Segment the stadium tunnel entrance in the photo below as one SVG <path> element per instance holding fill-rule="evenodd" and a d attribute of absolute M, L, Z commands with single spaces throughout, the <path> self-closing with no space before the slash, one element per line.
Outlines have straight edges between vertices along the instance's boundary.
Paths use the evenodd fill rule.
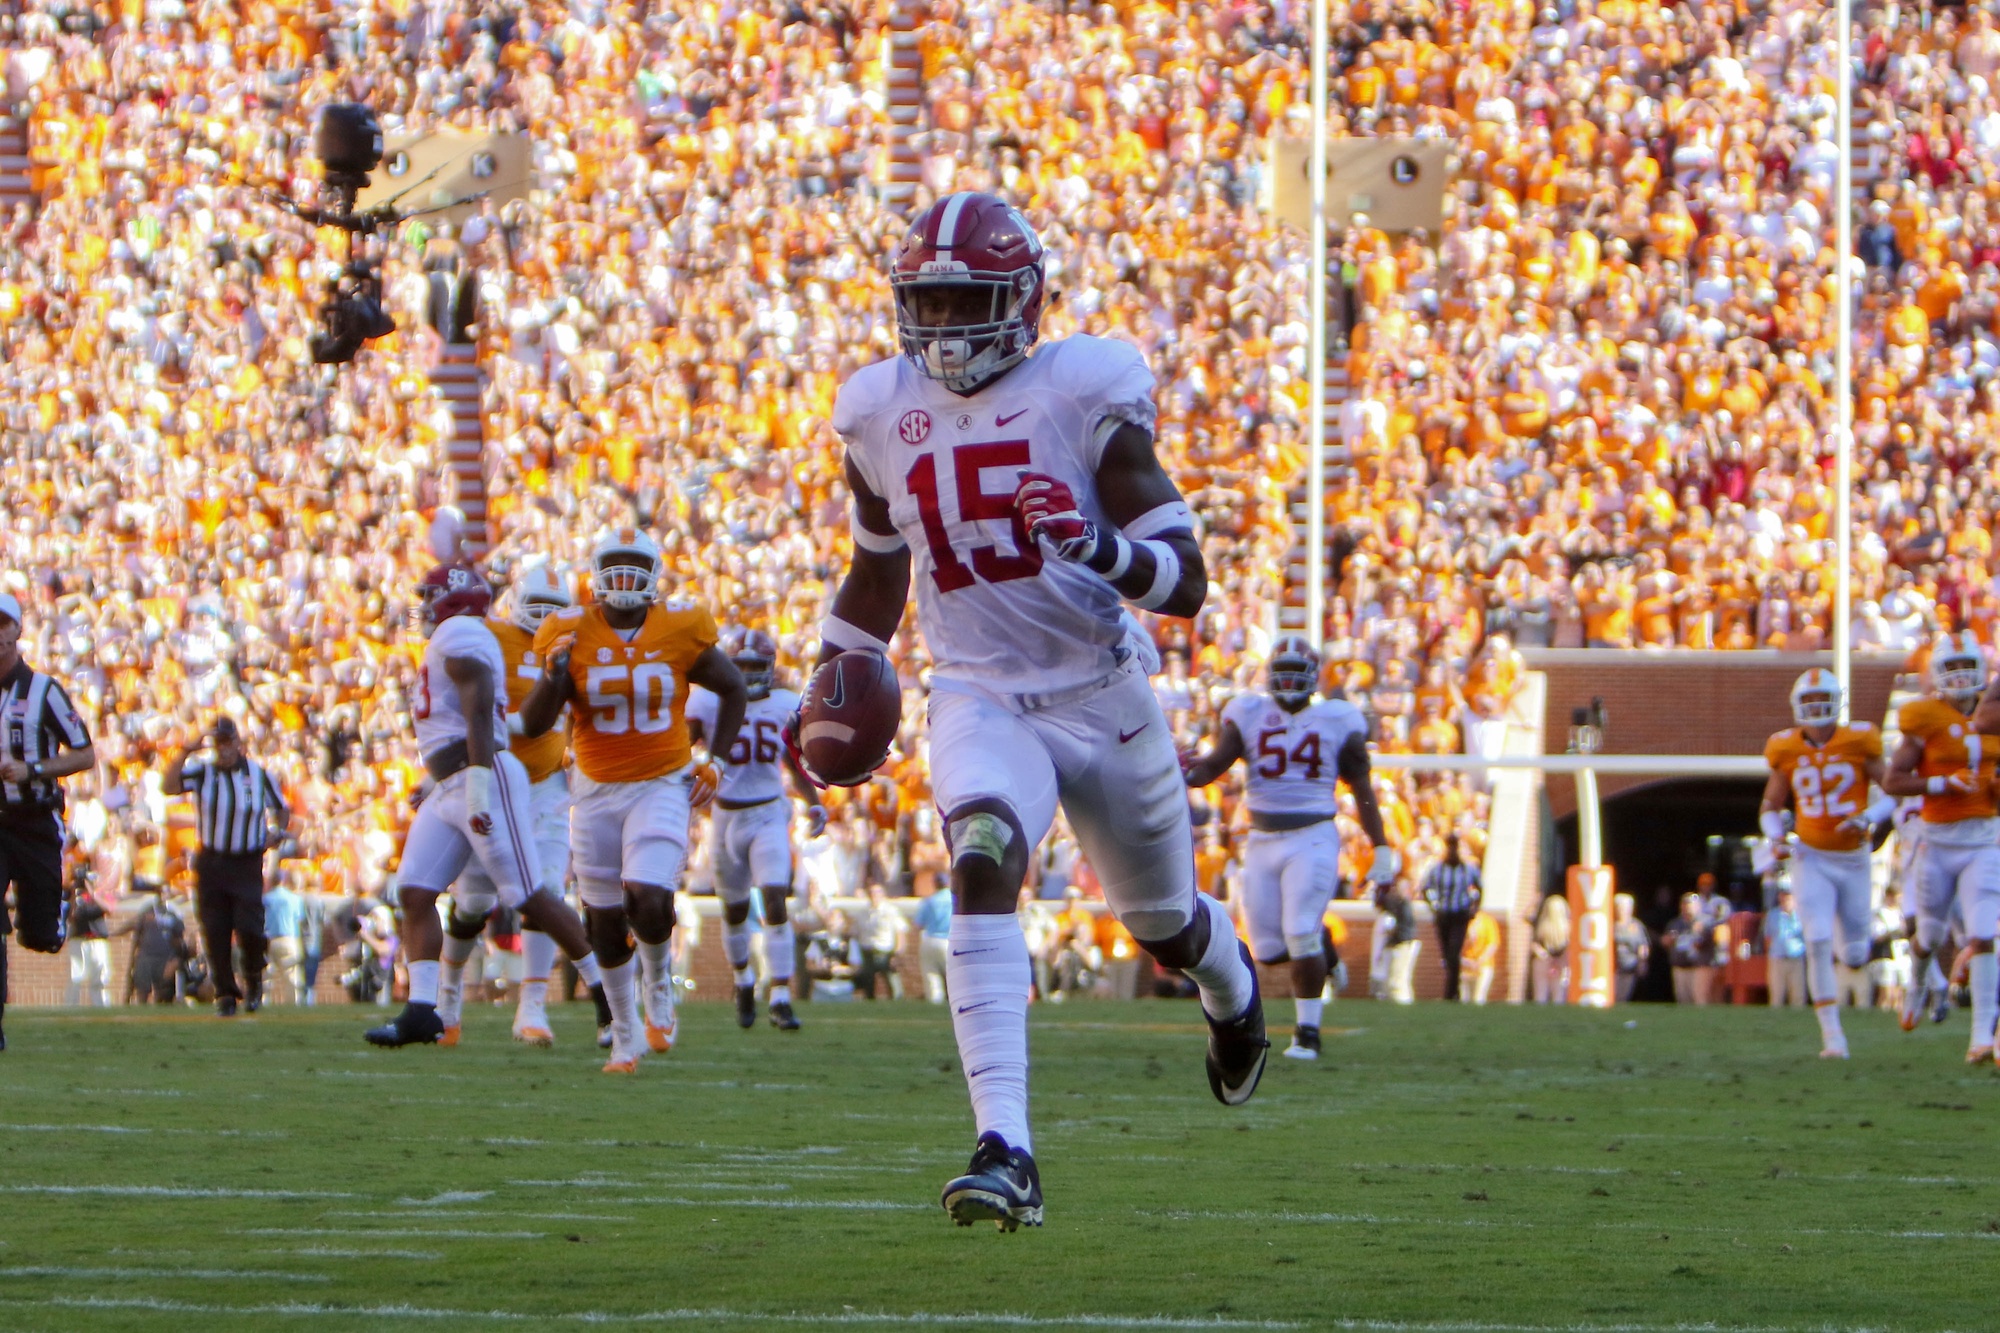
<path fill-rule="evenodd" d="M 1633 896 L 1636 914 L 1654 934 L 1656 943 L 1650 966 L 1635 985 L 1634 1000 L 1672 1000 L 1672 971 L 1657 943 L 1658 932 L 1677 914 L 1680 895 L 1694 887 L 1697 875 L 1705 871 L 1715 874 L 1719 891 L 1739 904 L 1761 909 L 1761 880 L 1750 864 L 1750 841 L 1758 835 L 1757 816 L 1764 784 L 1761 778 L 1671 778 L 1627 788 L 1603 800 L 1600 808 L 1604 859 L 1615 869 L 1616 890 Z M 1576 863 L 1579 852 L 1577 815 L 1571 814 L 1555 821 L 1554 831 L 1559 853 L 1549 864 L 1557 868 L 1549 887 L 1561 887 L 1561 868 Z"/>

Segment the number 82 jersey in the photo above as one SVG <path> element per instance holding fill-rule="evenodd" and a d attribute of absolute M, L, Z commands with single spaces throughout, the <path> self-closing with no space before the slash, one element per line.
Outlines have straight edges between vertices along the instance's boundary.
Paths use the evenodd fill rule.
<path fill-rule="evenodd" d="M 1784 773 L 1791 791 L 1797 837 L 1801 843 L 1820 852 L 1851 852 L 1864 846 L 1865 834 L 1841 828 L 1843 822 L 1861 813 L 1868 803 L 1868 766 L 1883 756 L 1881 731 L 1866 722 L 1838 727 L 1825 744 L 1814 744 L 1797 726 L 1773 735 L 1767 744 L 1764 757 L 1773 771 Z"/>
<path fill-rule="evenodd" d="M 1345 700 L 1321 699 L 1291 714 L 1262 692 L 1239 694 L 1224 708 L 1223 721 L 1234 725 L 1244 744 L 1243 762 L 1248 770 L 1247 797 L 1252 814 L 1335 816 L 1337 809 L 1335 782 L 1340 751 L 1354 737 L 1366 738 L 1366 720 L 1357 708 Z"/>

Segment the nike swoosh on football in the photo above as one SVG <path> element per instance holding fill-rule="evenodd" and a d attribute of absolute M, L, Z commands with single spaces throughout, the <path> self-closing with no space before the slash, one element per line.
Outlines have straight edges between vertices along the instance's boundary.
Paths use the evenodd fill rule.
<path fill-rule="evenodd" d="M 836 665 L 832 689 L 826 701 L 826 707 L 837 711 L 844 705 L 844 672 Z"/>
<path fill-rule="evenodd" d="M 1146 729 L 1151 724 L 1147 723 L 1129 733 L 1121 731 L 1119 735 L 1119 740 L 1121 744 L 1128 742 Z"/>
<path fill-rule="evenodd" d="M 1025 414 L 1028 409 L 1022 409 L 1012 414 L 1004 416 L 996 416 L 996 427 L 1003 427 L 1013 420 Z"/>

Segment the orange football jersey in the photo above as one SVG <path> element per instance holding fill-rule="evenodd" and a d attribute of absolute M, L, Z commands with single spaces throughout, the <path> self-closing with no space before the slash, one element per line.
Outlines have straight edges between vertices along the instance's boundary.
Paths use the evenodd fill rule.
<path fill-rule="evenodd" d="M 1857 723 L 1837 728 L 1825 744 L 1814 744 L 1797 726 L 1773 735 L 1765 747 L 1765 759 L 1773 770 L 1785 774 L 1791 788 L 1797 838 L 1808 846 L 1821 851 L 1852 851 L 1863 847 L 1866 835 L 1841 829 L 1842 822 L 1863 812 L 1868 796 L 1867 766 L 1883 756 L 1882 734 L 1870 723 Z"/>
<path fill-rule="evenodd" d="M 571 745 L 580 771 L 595 782 L 632 782 L 660 776 L 685 766 L 692 756 L 684 712 L 688 694 L 687 670 L 718 638 L 718 630 L 707 608 L 677 599 L 649 607 L 644 623 L 634 631 L 618 631 L 607 622 L 603 607 L 595 604 L 560 611 L 546 617 L 535 638 L 534 651 L 544 660 L 556 638 L 573 632 L 576 638 L 570 654 L 570 672 L 576 692 L 571 701 Z"/>
<path fill-rule="evenodd" d="M 534 649 L 534 636 L 509 620 L 490 615 L 485 622 L 499 642 L 507 669 L 506 694 L 508 712 L 517 713 L 540 676 L 540 658 Z M 568 743 L 568 725 L 566 720 L 539 737 L 514 736 L 509 749 L 522 763 L 532 782 L 540 782 L 561 769 Z"/>
<path fill-rule="evenodd" d="M 1921 811 L 1924 822 L 1938 824 L 1993 817 L 1996 813 L 1993 785 L 1996 769 L 1996 741 L 1975 733 L 1967 716 L 1942 699 L 1924 698 L 1905 705 L 1899 714 L 1899 727 L 1905 736 L 1919 739 L 1924 747 L 1917 771 L 1925 779 L 1970 771 L 1981 781 L 1976 791 L 1969 793 L 1924 794 Z"/>

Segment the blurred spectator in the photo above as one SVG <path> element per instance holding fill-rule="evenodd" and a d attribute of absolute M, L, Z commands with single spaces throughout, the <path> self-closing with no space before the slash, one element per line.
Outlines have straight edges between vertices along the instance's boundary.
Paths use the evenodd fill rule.
<path fill-rule="evenodd" d="M 1613 939 L 1615 958 L 1615 998 L 1617 1003 L 1629 1002 L 1639 977 L 1647 970 L 1652 954 L 1651 934 L 1644 923 L 1635 918 L 1635 901 L 1629 893 L 1614 894 L 1614 916 Z"/>
<path fill-rule="evenodd" d="M 280 877 L 264 896 L 264 927 L 267 943 L 267 972 L 272 981 L 272 1000 L 278 1004 L 299 1004 L 305 986 L 301 970 L 302 949 L 301 936 L 304 924 L 304 902 L 285 877 Z"/>
<path fill-rule="evenodd" d="M 1718 956 L 1715 925 L 1702 909 L 1700 894 L 1690 892 L 1682 896 L 1680 913 L 1661 934 L 1672 966 L 1674 997 L 1678 1004 L 1706 1005 L 1710 1003 Z"/>
<path fill-rule="evenodd" d="M 897 955 L 909 925 L 904 914 L 888 900 L 884 886 L 879 882 L 868 885 L 867 904 L 856 920 L 855 941 L 859 954 L 854 979 L 855 992 L 872 1000 L 876 998 L 876 980 L 881 979 L 887 999 L 902 999 L 903 985 L 897 965 Z"/>
<path fill-rule="evenodd" d="M 1761 928 L 1763 948 L 1767 961 L 1768 1000 L 1771 1007 L 1809 1004 L 1805 988 L 1805 937 L 1795 909 L 1794 895 L 1790 888 L 1779 888 L 1775 907 L 1764 915 Z"/>
<path fill-rule="evenodd" d="M 1481 911 L 1474 915 L 1465 934 L 1460 963 L 1460 987 L 1457 998 L 1462 1002 L 1478 1005 L 1486 1005 L 1496 974 L 1502 940 L 1499 924 L 1491 914 Z"/>
<path fill-rule="evenodd" d="M 181 997 L 184 968 L 194 960 L 194 951 L 189 940 L 184 916 L 170 904 L 164 891 L 151 895 L 147 907 L 116 933 L 130 930 L 134 938 L 123 1002 L 171 1004 Z"/>
<path fill-rule="evenodd" d="M 108 940 L 110 924 L 109 914 L 97 895 L 95 877 L 87 867 L 79 866 L 70 877 L 67 928 L 69 963 L 69 981 L 65 998 L 66 1005 L 102 1007 L 109 1003 L 111 961 Z"/>
<path fill-rule="evenodd" d="M 1421 946 L 1413 907 L 1409 898 L 1392 885 L 1382 885 L 1376 889 L 1375 902 L 1380 912 L 1375 929 L 1381 947 L 1378 956 L 1378 997 L 1397 1004 L 1414 1003 L 1414 972 Z"/>
<path fill-rule="evenodd" d="M 1535 916 L 1530 947 L 1531 999 L 1537 1004 L 1566 1004 L 1568 1000 L 1568 955 L 1571 921 L 1567 896 L 1559 891 L 1544 894 Z"/>
<path fill-rule="evenodd" d="M 919 934 L 920 964 L 927 1000 L 935 1005 L 947 1002 L 947 970 L 953 897 L 951 889 L 933 874 L 927 879 L 919 877 L 919 892 L 923 895 L 913 914 L 911 923 Z"/>

